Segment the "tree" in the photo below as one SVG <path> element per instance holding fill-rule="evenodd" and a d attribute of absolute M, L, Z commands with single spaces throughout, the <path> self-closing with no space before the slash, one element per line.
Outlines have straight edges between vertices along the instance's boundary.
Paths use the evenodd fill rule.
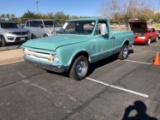
<path fill-rule="evenodd" d="M 9 18 L 10 16 L 10 14 L 6 14 L 6 17 Z"/>
<path fill-rule="evenodd" d="M 1 14 L 1 17 L 4 18 L 5 16 L 5 14 Z"/>
<path fill-rule="evenodd" d="M 12 17 L 10 18 L 15 18 L 15 15 L 13 14 L 9 15 Z"/>
<path fill-rule="evenodd" d="M 62 25 L 63 24 L 65 20 L 69 19 L 69 16 L 66 16 L 63 12 L 59 11 L 60 12 L 56 12 L 54 15 L 54 18 L 59 21 L 60 24 Z"/>
<path fill-rule="evenodd" d="M 101 10 L 100 9 L 100 14 L 103 16 L 107 17 L 111 19 L 116 19 L 118 21 L 125 21 L 125 23 L 129 23 L 127 22 L 131 19 L 139 18 L 140 19 L 146 20 L 152 17 L 153 11 L 148 8 L 150 8 L 149 5 L 146 4 L 146 0 L 126 0 L 122 3 L 119 2 L 122 0 L 106 0 L 106 3 L 104 3 Z"/>
<path fill-rule="evenodd" d="M 103 17 L 104 16 L 108 18 L 112 18 L 114 15 L 114 14 L 118 12 L 120 7 L 119 4 L 119 0 L 105 0 L 107 1 L 102 4 L 102 8 L 100 9 L 100 13 Z"/>
<path fill-rule="evenodd" d="M 154 13 L 153 16 L 153 21 L 155 22 L 159 22 L 160 24 L 160 13 Z"/>
<path fill-rule="evenodd" d="M 23 14 L 21 18 L 26 18 L 29 19 L 27 18 L 34 19 L 36 18 L 36 14 L 34 12 L 27 10 L 27 12 Z"/>

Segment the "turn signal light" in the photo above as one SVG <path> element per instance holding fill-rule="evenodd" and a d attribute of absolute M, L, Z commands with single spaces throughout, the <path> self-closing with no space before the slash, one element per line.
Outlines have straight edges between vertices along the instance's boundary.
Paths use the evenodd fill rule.
<path fill-rule="evenodd" d="M 48 61 L 52 61 L 52 59 L 50 58 L 48 58 Z"/>

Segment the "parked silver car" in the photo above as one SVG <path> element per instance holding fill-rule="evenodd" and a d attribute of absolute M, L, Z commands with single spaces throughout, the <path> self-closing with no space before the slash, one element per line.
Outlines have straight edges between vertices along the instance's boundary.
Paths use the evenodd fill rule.
<path fill-rule="evenodd" d="M 33 20 L 27 20 L 25 23 L 24 28 L 28 28 L 26 29 L 30 30 L 31 35 L 31 39 L 39 37 L 51 36 L 55 34 L 57 34 L 55 33 L 61 29 L 61 27 L 58 22 L 54 20 L 42 19 L 35 19 Z"/>
<path fill-rule="evenodd" d="M 20 28 L 18 23 L 11 21 L 0 21 L 0 42 L 1 46 L 6 46 L 7 42 L 8 43 L 23 42 L 28 40 L 29 38 L 30 40 L 30 34 L 29 30 L 24 28 Z"/>

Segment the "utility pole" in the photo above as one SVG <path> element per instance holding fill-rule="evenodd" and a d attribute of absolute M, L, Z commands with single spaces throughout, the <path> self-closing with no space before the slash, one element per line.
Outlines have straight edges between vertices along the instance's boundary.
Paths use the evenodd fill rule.
<path fill-rule="evenodd" d="M 38 0 L 36 0 L 37 10 L 37 15 L 38 13 Z"/>

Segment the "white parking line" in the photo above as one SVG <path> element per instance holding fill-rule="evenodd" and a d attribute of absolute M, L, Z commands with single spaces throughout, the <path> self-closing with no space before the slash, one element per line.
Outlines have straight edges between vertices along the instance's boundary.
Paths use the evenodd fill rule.
<path fill-rule="evenodd" d="M 31 85 L 40 89 L 50 94 L 53 94 L 50 92 L 45 88 L 34 83 L 31 84 Z"/>
<path fill-rule="evenodd" d="M 19 60 L 15 61 L 6 63 L 0 63 L 0 66 L 2 66 L 15 63 L 22 62 L 25 60 Z"/>
<path fill-rule="evenodd" d="M 22 73 L 18 71 L 17 74 L 21 76 L 22 78 L 26 78 L 26 76 L 22 74 Z"/>
<path fill-rule="evenodd" d="M 137 95 L 142 97 L 149 98 L 149 95 L 144 94 L 139 92 L 134 91 L 120 87 L 112 85 L 110 85 L 104 82 L 97 80 L 87 77 L 86 79 L 92 81 L 106 86 L 109 87 L 123 91 L 133 94 Z"/>
<path fill-rule="evenodd" d="M 137 63 L 142 64 L 148 65 L 152 65 L 152 63 L 143 62 L 131 60 L 125 59 L 125 61 Z"/>

